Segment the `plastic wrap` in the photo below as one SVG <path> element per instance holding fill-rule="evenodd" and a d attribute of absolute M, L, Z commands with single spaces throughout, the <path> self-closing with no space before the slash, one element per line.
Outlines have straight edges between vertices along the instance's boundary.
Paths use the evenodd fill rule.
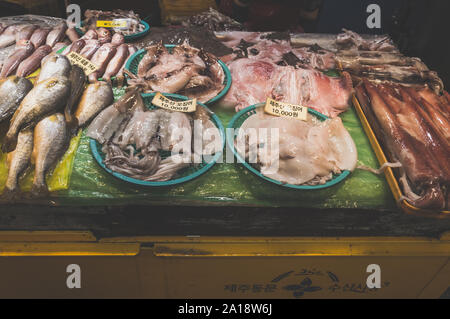
<path fill-rule="evenodd" d="M 69 189 L 58 192 L 56 200 L 59 205 L 123 205 L 127 204 L 174 205 L 195 205 L 253 206 L 331 208 L 389 209 L 394 210 L 396 206 L 384 177 L 375 175 L 369 172 L 361 170 L 355 170 L 348 179 L 337 185 L 328 189 L 313 191 L 302 191 L 288 189 L 274 185 L 259 178 L 237 163 L 218 163 L 205 174 L 196 179 L 177 186 L 158 188 L 142 187 L 126 183 L 115 178 L 106 172 L 95 162 L 89 147 L 89 139 L 83 133 L 75 160 Z M 350 109 L 341 116 L 344 124 L 355 141 L 358 150 L 359 164 L 374 167 L 378 166 L 377 161 L 354 110 Z M 232 118 L 234 111 L 213 108 L 225 127 Z M 227 153 L 229 157 L 233 158 L 231 153 Z M 121 92 L 115 91 L 116 95 Z"/>

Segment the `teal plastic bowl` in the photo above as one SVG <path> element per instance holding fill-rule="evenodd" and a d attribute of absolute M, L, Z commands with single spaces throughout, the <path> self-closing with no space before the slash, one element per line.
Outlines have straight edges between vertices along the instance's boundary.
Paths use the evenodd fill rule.
<path fill-rule="evenodd" d="M 231 128 L 234 130 L 227 130 L 227 144 L 237 159 L 238 163 L 242 163 L 247 169 L 262 179 L 277 185 L 290 188 L 304 190 L 316 190 L 330 187 L 336 185 L 350 175 L 350 171 L 346 170 L 339 174 L 333 174 L 333 178 L 324 184 L 316 185 L 312 186 L 308 185 L 298 185 L 283 183 L 265 176 L 258 170 L 250 164 L 246 162 L 244 158 L 238 153 L 235 147 L 235 138 L 239 129 L 247 118 L 255 114 L 256 114 L 256 109 L 260 107 L 264 107 L 265 103 L 260 103 L 247 107 L 236 114 L 229 123 L 227 128 Z M 328 119 L 328 117 L 314 110 L 308 108 L 308 112 L 322 121 Z"/>
<path fill-rule="evenodd" d="M 207 104 L 211 104 L 217 101 L 223 97 L 227 93 L 231 86 L 232 80 L 230 71 L 226 65 L 219 59 L 218 62 L 222 68 L 225 74 L 224 83 L 225 86 L 221 92 L 217 96 L 204 103 Z M 136 75 L 137 73 L 139 63 L 142 59 L 146 53 L 145 48 L 138 51 L 133 55 L 129 58 L 125 66 L 125 69 Z M 166 44 L 165 47 L 170 50 L 177 45 L 171 44 Z"/>
<path fill-rule="evenodd" d="M 214 155 L 211 160 L 212 161 L 206 162 L 204 158 L 202 163 L 195 164 L 181 170 L 176 174 L 176 178 L 168 181 L 145 181 L 129 177 L 125 175 L 115 172 L 108 168 L 104 163 L 105 154 L 101 150 L 102 146 L 94 139 L 90 138 L 90 148 L 93 155 L 98 164 L 107 172 L 113 176 L 123 181 L 137 185 L 153 187 L 161 187 L 174 185 L 186 182 L 196 178 L 207 172 L 217 161 L 222 155 L 225 144 L 225 130 L 219 118 L 214 113 L 210 116 L 212 121 L 219 130 L 222 141 L 222 150 Z M 151 103 L 151 102 L 156 93 L 152 93 L 148 94 L 142 94 L 145 105 L 150 109 L 158 108 Z M 164 96 L 169 97 L 175 100 L 188 100 L 188 98 L 184 96 L 175 94 L 164 94 Z M 207 106 L 198 102 L 198 106 L 205 108 L 210 112 Z M 168 157 L 163 155 L 162 154 L 162 158 Z"/>
<path fill-rule="evenodd" d="M 148 23 L 142 20 L 140 20 L 140 24 L 144 25 L 145 29 L 142 31 L 134 34 L 128 35 L 124 35 L 125 40 L 126 42 L 140 38 L 144 36 L 150 31 L 150 27 Z M 84 34 L 84 33 L 80 28 L 76 27 L 75 28 L 76 32 L 81 36 L 85 35 Z"/>

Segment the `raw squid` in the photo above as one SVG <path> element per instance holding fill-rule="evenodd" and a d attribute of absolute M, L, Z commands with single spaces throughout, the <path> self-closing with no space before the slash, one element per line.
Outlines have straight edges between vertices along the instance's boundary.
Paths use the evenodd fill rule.
<path fill-rule="evenodd" d="M 381 137 L 392 156 L 402 164 L 400 178 L 407 200 L 417 207 L 424 208 L 443 209 L 449 205 L 446 194 L 450 179 L 450 172 L 448 160 L 450 154 L 448 141 L 441 135 L 435 120 L 430 117 L 423 107 L 424 100 L 419 99 L 418 94 L 410 89 L 399 86 L 375 85 L 364 79 L 364 84 L 357 87 L 357 95 L 366 112 L 373 113 L 382 132 Z"/>
<path fill-rule="evenodd" d="M 147 53 L 140 62 L 138 68 L 137 76 L 127 72 L 132 78 L 129 82 L 130 85 L 138 85 L 143 87 L 146 92 L 154 92 L 158 91 L 168 93 L 178 93 L 192 98 L 196 98 L 201 102 L 206 102 L 216 95 L 222 90 L 224 86 L 223 82 L 225 77 L 224 73 L 217 61 L 217 58 L 207 52 L 191 47 L 185 43 L 184 45 L 174 47 L 171 54 L 160 42 L 160 44 L 148 47 Z"/>
<path fill-rule="evenodd" d="M 314 109 L 328 116 L 334 117 L 348 108 L 350 98 L 352 91 L 352 82 L 350 76 L 344 72 L 341 78 L 337 78 L 326 76 L 322 72 L 310 69 L 295 68 L 291 66 L 279 66 L 267 61 L 260 61 L 242 58 L 234 61 L 228 65 L 233 76 L 233 83 L 230 89 L 224 98 L 220 103 L 224 106 L 229 107 L 234 107 L 238 111 L 248 106 L 265 101 L 269 97 L 285 102 L 303 105 Z"/>
<path fill-rule="evenodd" d="M 196 111 L 193 115 L 161 109 L 147 110 L 137 88 L 133 88 L 118 101 L 104 110 L 92 121 L 87 131 L 87 136 L 95 139 L 102 144 L 102 151 L 105 155 L 104 163 L 109 169 L 133 178 L 149 181 L 163 181 L 171 179 L 181 169 L 192 164 L 192 147 L 196 142 L 192 143 L 192 136 L 195 126 L 194 119 L 205 124 L 199 128 L 203 130 L 209 129 L 213 131 L 204 141 L 211 143 L 211 136 L 220 137 L 217 127 L 210 127 L 209 115 L 204 112 Z M 222 144 L 215 140 L 213 146 L 202 147 L 196 155 L 211 155 L 220 150 Z M 171 152 L 171 156 L 165 158 L 160 151 Z"/>
<path fill-rule="evenodd" d="M 235 144 L 239 154 L 257 166 L 263 175 L 281 182 L 297 185 L 305 184 L 312 185 L 323 184 L 332 178 L 332 174 L 338 174 L 345 170 L 354 171 L 357 160 L 357 151 L 354 142 L 339 117 L 321 122 L 309 114 L 306 121 L 272 116 L 265 113 L 260 107 L 256 114 L 249 117 L 240 127 Z M 265 134 L 259 129 L 267 129 Z"/>

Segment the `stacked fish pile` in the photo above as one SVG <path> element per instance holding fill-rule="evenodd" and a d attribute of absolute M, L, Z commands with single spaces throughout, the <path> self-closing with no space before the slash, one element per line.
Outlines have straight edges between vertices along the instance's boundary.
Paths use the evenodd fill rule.
<path fill-rule="evenodd" d="M 137 73 L 126 72 L 132 78 L 127 82 L 131 86 L 137 85 L 143 88 L 145 92 L 153 92 L 176 93 L 192 98 L 196 98 L 201 102 L 207 102 L 216 96 L 224 87 L 225 74 L 216 57 L 210 53 L 203 50 L 192 47 L 186 43 L 174 47 L 171 52 L 161 43 L 147 47 L 145 55 L 139 63 Z"/>
<path fill-rule="evenodd" d="M 34 87 L 28 79 L 14 75 L 0 81 L 0 121 L 6 121 L 12 116 L 9 122 L 9 128 L 3 140 L 2 151 L 7 153 L 9 172 L 3 196 L 7 198 L 13 198 L 17 195 L 19 190 L 18 181 L 21 174 L 32 164 L 34 165 L 34 177 L 31 195 L 40 196 L 47 193 L 46 174 L 54 167 L 66 150 L 72 134 L 77 128 L 85 125 L 103 109 L 113 101 L 113 94 L 111 86 L 105 82 L 98 82 L 91 84 L 85 89 L 86 79 L 84 71 L 76 65 L 72 66 L 65 56 L 57 54 L 52 54 L 43 59 L 41 70 L 35 81 Z"/>
<path fill-rule="evenodd" d="M 25 77 L 37 70 L 40 66 L 42 59 L 51 53 L 60 49 L 68 43 L 64 41 L 66 35 L 67 27 L 64 22 L 52 29 L 31 24 L 16 24 L 5 26 L 0 24 L 0 49 L 16 44 L 13 51 L 3 63 L 0 73 L 0 78 L 5 78 L 10 75 L 15 74 L 20 77 Z"/>
<path fill-rule="evenodd" d="M 449 164 L 450 152 L 450 100 L 448 94 L 440 96 L 428 88 L 417 89 L 401 85 L 384 83 L 376 85 L 365 79 L 356 89 L 358 99 L 366 115 L 377 134 L 378 139 L 382 142 L 391 160 L 401 163 L 399 177 L 406 199 L 415 206 L 420 208 L 441 209 L 449 209 L 450 168 Z"/>
<path fill-rule="evenodd" d="M 343 69 L 351 74 L 355 83 L 359 83 L 361 79 L 365 78 L 375 83 L 389 82 L 392 83 L 398 83 L 408 87 L 421 88 L 427 86 L 433 89 L 438 94 L 442 93 L 444 84 L 435 71 L 431 71 L 419 58 L 413 57 L 408 57 L 400 53 L 388 36 L 383 36 L 373 39 L 365 39 L 358 34 L 344 29 L 344 32 L 336 36 L 337 59 L 341 64 Z"/>
<path fill-rule="evenodd" d="M 112 28 L 113 33 L 119 33 L 123 35 L 130 35 L 138 33 L 143 31 L 145 27 L 141 22 L 139 15 L 132 11 L 117 9 L 112 11 L 90 10 L 85 10 L 85 18 L 82 24 L 82 28 L 81 28 L 83 32 L 88 32 L 88 30 L 97 30 L 97 21 L 109 21 L 122 20 L 126 21 L 126 27 L 122 27 Z"/>
<path fill-rule="evenodd" d="M 120 99 L 112 105 L 103 110 L 92 122 L 87 131 L 87 135 L 102 144 L 102 152 L 106 155 L 103 163 L 111 170 L 135 179 L 146 181 L 166 181 L 172 179 L 181 170 L 195 163 L 194 156 L 200 158 L 204 155 L 211 155 L 222 150 L 222 142 L 218 128 L 213 124 L 206 109 L 198 104 L 194 113 L 175 112 L 163 109 L 155 109 L 149 110 L 145 105 L 138 88 L 134 87 Z M 170 156 L 163 156 L 164 153 L 170 153 Z"/>
<path fill-rule="evenodd" d="M 207 11 L 192 16 L 182 22 L 182 25 L 188 27 L 196 26 L 200 26 L 205 28 L 211 31 L 240 31 L 244 29 L 244 26 L 240 23 L 210 7 Z"/>
<path fill-rule="evenodd" d="M 356 93 L 358 100 L 378 139 L 381 143 L 390 161 L 399 163 L 400 167 L 394 171 L 403 189 L 404 199 L 416 207 L 437 210 L 449 210 L 450 167 L 448 159 L 450 158 L 450 102 L 448 94 L 444 89 L 442 82 L 435 71 L 430 71 L 420 59 L 407 57 L 401 54 L 388 37 L 380 37 L 373 39 L 366 39 L 351 31 L 346 30 L 336 37 L 337 57 L 343 68 L 350 73 L 356 86 Z"/>
<path fill-rule="evenodd" d="M 111 31 L 105 28 L 99 28 L 94 30 L 90 30 L 84 34 L 80 39 L 76 33 L 71 38 L 72 44 L 65 49 L 62 54 L 66 55 L 70 52 L 75 52 L 79 54 L 83 57 L 89 60 L 97 67 L 96 71 L 89 75 L 89 80 L 91 83 L 96 82 L 98 78 L 102 78 L 106 81 L 110 83 L 113 76 L 117 76 L 117 82 L 121 85 L 124 79 L 123 71 L 127 61 L 137 50 L 136 46 L 123 43 L 125 42 L 123 34 L 119 33 L 112 34 Z"/>

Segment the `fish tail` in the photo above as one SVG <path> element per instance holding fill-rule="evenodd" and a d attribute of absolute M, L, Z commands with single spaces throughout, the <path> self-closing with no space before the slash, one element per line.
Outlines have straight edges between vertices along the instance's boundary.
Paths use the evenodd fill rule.
<path fill-rule="evenodd" d="M 17 143 L 17 139 L 18 139 L 17 135 L 12 135 L 12 136 L 7 134 L 5 137 L 2 147 L 2 152 L 4 153 L 8 153 L 13 151 L 16 147 Z"/>
<path fill-rule="evenodd" d="M 44 197 L 49 194 L 48 188 L 45 181 L 45 175 L 42 173 L 38 173 L 36 169 L 30 196 L 34 198 Z"/>
<path fill-rule="evenodd" d="M 49 193 L 47 185 L 43 182 L 44 183 L 37 183 L 39 184 L 34 183 L 31 190 L 31 197 L 35 198 L 46 197 Z"/>
<path fill-rule="evenodd" d="M 16 187 L 17 188 L 13 188 L 5 187 L 2 194 L 0 195 L 0 199 L 1 201 L 10 202 L 15 202 L 20 196 L 20 190 Z"/>

